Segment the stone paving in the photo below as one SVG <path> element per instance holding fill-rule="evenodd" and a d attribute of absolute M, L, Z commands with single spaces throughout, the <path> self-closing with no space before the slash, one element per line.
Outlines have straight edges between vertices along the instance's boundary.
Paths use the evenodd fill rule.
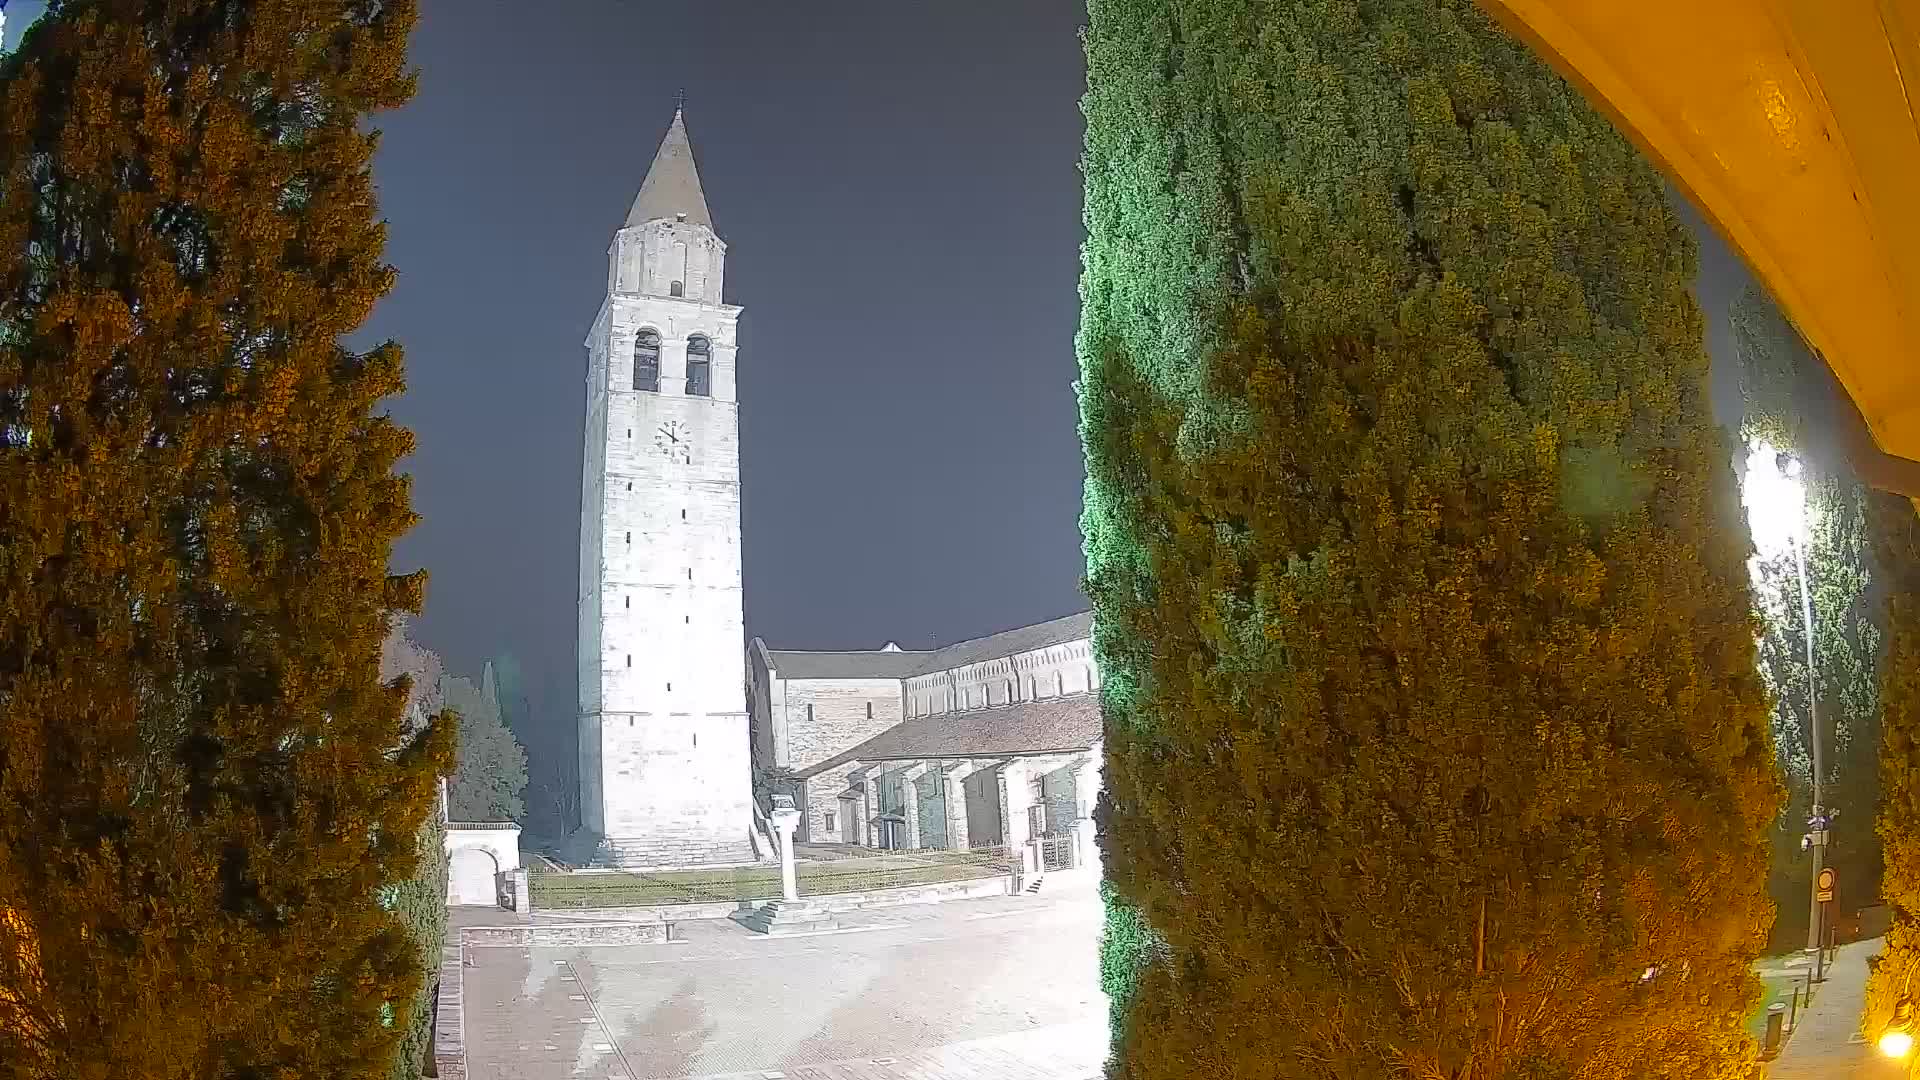
<path fill-rule="evenodd" d="M 1882 942 L 1876 939 L 1840 947 L 1824 982 L 1777 1059 L 1767 1066 L 1767 1080 L 1897 1080 L 1908 1075 L 1906 1062 L 1891 1061 L 1879 1055 L 1859 1029 L 1864 1004 L 1868 959 L 1879 952 Z"/>
<path fill-rule="evenodd" d="M 726 921 L 680 924 L 683 942 L 607 947 L 470 947 L 464 994 L 469 1077 L 482 1080 L 1094 1080 L 1106 1052 L 1106 1002 L 1098 987 L 1096 946 L 1101 910 L 1091 889 L 865 912 L 843 918 L 840 931 L 768 940 Z"/>

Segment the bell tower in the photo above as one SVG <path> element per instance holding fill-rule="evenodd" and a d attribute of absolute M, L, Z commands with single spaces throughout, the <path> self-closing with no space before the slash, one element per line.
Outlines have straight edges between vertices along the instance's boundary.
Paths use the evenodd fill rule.
<path fill-rule="evenodd" d="M 704 198 L 682 114 L 677 110 L 631 208 L 609 247 L 606 293 L 589 335 L 579 597 L 579 738 L 583 827 L 599 839 L 598 857 L 620 866 L 710 865 L 753 861 L 751 783 L 744 669 L 735 329 L 741 308 L 722 302 L 725 251 Z"/>

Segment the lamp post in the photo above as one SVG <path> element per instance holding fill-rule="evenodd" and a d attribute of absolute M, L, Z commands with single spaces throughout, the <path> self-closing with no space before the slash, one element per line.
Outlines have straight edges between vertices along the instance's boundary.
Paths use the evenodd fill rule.
<path fill-rule="evenodd" d="M 1806 654 L 1808 727 L 1812 773 L 1809 847 L 1812 855 L 1808 948 L 1815 952 L 1815 979 L 1824 976 L 1823 904 L 1819 892 L 1819 875 L 1823 867 L 1829 820 L 1823 804 L 1823 759 L 1821 733 L 1818 717 L 1818 692 L 1814 637 L 1815 629 L 1806 556 L 1807 536 L 1804 488 L 1801 483 L 1802 467 L 1799 460 L 1785 453 L 1776 455 L 1776 465 L 1793 486 L 1798 502 L 1794 509 L 1794 528 L 1787 539 L 1794 555 L 1801 600 Z"/>

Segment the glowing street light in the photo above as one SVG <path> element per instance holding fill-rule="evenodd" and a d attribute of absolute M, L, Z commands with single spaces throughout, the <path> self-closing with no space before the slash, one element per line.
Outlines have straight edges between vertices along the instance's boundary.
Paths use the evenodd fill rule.
<path fill-rule="evenodd" d="M 1894 1018 L 1878 1040 L 1877 1047 L 1880 1053 L 1886 1057 L 1898 1059 L 1905 1058 L 1911 1053 L 1914 1043 L 1912 1032 L 1912 1007 L 1904 988 Z M 1909 968 L 1907 979 L 1910 983 L 1913 968 Z"/>

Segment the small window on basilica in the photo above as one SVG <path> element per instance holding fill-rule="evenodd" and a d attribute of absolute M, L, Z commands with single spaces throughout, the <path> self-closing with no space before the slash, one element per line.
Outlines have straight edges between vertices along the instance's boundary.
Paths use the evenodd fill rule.
<path fill-rule="evenodd" d="M 661 339 L 658 332 L 650 329 L 642 329 L 636 337 L 634 351 L 634 366 L 633 387 L 635 391 L 657 392 L 659 388 L 659 360 Z"/>
<path fill-rule="evenodd" d="M 684 294 L 684 286 L 683 282 L 677 280 L 670 283 L 670 295 L 673 297 L 682 297 Z"/>
<path fill-rule="evenodd" d="M 827 833 L 832 834 L 836 831 L 836 815 L 834 811 L 824 811 L 824 828 Z"/>
<path fill-rule="evenodd" d="M 710 342 L 705 336 L 694 336 L 688 339 L 687 352 L 687 370 L 686 391 L 689 396 L 711 396 L 711 386 Z"/>

